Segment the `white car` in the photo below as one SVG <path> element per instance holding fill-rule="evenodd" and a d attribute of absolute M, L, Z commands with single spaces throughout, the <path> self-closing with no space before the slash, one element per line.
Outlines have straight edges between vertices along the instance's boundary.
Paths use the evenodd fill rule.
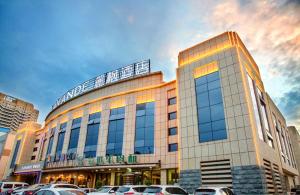
<path fill-rule="evenodd" d="M 147 187 L 143 193 L 143 195 L 153 195 L 162 194 L 160 195 L 167 194 L 186 195 L 188 195 L 188 193 L 182 188 L 178 186 L 172 185 L 152 185 L 148 187 Z"/>
<path fill-rule="evenodd" d="M 12 193 L 13 190 L 20 187 L 24 187 L 29 186 L 29 184 L 22 182 L 9 182 L 3 181 L 5 182 L 0 182 L 0 193 L 1 193 L 5 192 L 9 194 Z"/>
<path fill-rule="evenodd" d="M 42 189 L 46 189 L 59 188 L 75 189 L 81 190 L 80 189 L 78 186 L 72 184 L 64 183 L 56 183 L 54 184 L 49 184 L 42 187 Z"/>
<path fill-rule="evenodd" d="M 233 191 L 230 188 L 226 187 L 200 187 L 195 190 L 194 195 L 234 195 Z"/>
<path fill-rule="evenodd" d="M 116 195 L 142 195 L 144 191 L 147 187 L 146 185 L 123 185 L 125 186 L 120 186 L 116 192 Z"/>
<path fill-rule="evenodd" d="M 17 189 L 17 188 L 12 191 L 12 195 L 30 195 L 34 194 L 34 192 L 38 191 L 40 189 L 47 184 L 32 184 L 34 185 L 26 186 L 25 186 L 21 188 Z"/>
<path fill-rule="evenodd" d="M 42 189 L 35 193 L 34 195 L 86 195 L 86 193 L 82 191 L 77 189 L 67 188 L 45 188 L 47 189 Z"/>
<path fill-rule="evenodd" d="M 93 192 L 87 194 L 89 195 L 109 195 L 115 193 L 118 189 L 120 187 L 116 186 L 102 186 L 102 187 L 96 190 L 96 192 Z"/>

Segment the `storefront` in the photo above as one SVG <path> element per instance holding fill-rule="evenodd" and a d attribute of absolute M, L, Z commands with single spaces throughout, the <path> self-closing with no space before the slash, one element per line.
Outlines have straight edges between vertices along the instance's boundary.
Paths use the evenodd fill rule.
<path fill-rule="evenodd" d="M 41 169 L 43 168 L 44 162 L 41 161 L 41 162 L 18 165 L 17 165 L 13 173 L 13 174 L 16 178 L 16 181 L 22 181 L 27 183 L 30 184 L 40 183 L 41 175 Z"/>
<path fill-rule="evenodd" d="M 146 184 L 160 184 L 160 176 L 161 172 L 160 167 L 160 162 L 154 163 L 139 163 L 136 155 L 131 155 L 127 156 L 121 155 L 123 156 L 106 156 L 104 157 L 100 156 L 96 158 L 85 159 L 78 157 L 71 159 L 66 157 L 61 159 L 60 161 L 54 162 L 49 159 L 43 171 L 42 182 L 47 183 L 62 181 L 69 183 L 75 184 L 81 187 L 98 187 L 104 185 Z"/>

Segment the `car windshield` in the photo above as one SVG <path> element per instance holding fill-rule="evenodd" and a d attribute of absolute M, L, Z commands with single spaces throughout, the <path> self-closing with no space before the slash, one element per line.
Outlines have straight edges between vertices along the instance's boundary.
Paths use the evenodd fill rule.
<path fill-rule="evenodd" d="M 62 191 L 58 191 L 60 195 L 87 195 L 83 192 L 78 190 L 60 190 Z"/>
<path fill-rule="evenodd" d="M 195 195 L 215 195 L 216 193 L 217 192 L 213 189 L 198 189 L 195 191 Z"/>
<path fill-rule="evenodd" d="M 110 191 L 111 187 L 101 187 L 101 188 L 97 190 L 97 192 L 102 193 L 106 193 Z"/>
<path fill-rule="evenodd" d="M 158 187 L 147 187 L 144 192 L 145 193 L 157 193 L 161 192 L 162 188 Z"/>
<path fill-rule="evenodd" d="M 116 191 L 122 193 L 126 192 L 130 190 L 130 187 L 125 187 L 123 186 L 121 187 Z"/>

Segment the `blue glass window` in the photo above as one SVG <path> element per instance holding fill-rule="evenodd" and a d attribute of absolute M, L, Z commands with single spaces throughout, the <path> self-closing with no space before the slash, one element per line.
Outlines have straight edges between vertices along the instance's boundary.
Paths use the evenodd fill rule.
<path fill-rule="evenodd" d="M 172 105 L 176 104 L 176 97 L 171 97 L 173 98 L 169 98 L 168 101 L 168 105 Z"/>
<path fill-rule="evenodd" d="M 137 154 L 153 154 L 154 152 L 154 111 L 155 103 L 153 102 L 147 102 L 149 103 L 137 104 L 136 107 L 136 120 L 135 141 L 135 146 L 134 153 Z"/>
<path fill-rule="evenodd" d="M 178 144 L 176 143 L 171 143 L 173 144 L 169 144 L 168 149 L 169 152 L 174 152 L 178 150 Z"/>
<path fill-rule="evenodd" d="M 80 131 L 81 118 L 75 118 L 77 119 L 73 119 L 72 123 L 72 127 L 70 137 L 69 145 L 68 150 L 68 154 L 73 154 L 77 152 L 78 141 L 79 137 Z"/>
<path fill-rule="evenodd" d="M 125 108 L 126 107 L 121 107 L 119 108 L 111 109 L 110 114 L 110 118 L 108 132 L 107 140 L 106 155 L 122 155 L 123 138 L 124 128 Z"/>
<path fill-rule="evenodd" d="M 172 120 L 177 118 L 177 112 L 170 112 L 172 113 L 168 113 L 168 120 Z"/>
<path fill-rule="evenodd" d="M 18 153 L 21 140 L 18 140 L 16 143 L 15 149 L 14 150 L 13 157 L 11 161 L 10 168 L 13 168 L 15 165 L 16 158 Z"/>
<path fill-rule="evenodd" d="M 227 137 L 225 119 L 223 103 L 222 94 L 220 83 L 219 73 L 218 71 L 195 79 L 195 84 L 197 104 L 198 121 L 198 125 L 199 141 L 203 142 L 226 139 Z"/>
<path fill-rule="evenodd" d="M 57 162 L 60 158 L 60 157 L 62 151 L 64 140 L 65 134 L 67 123 L 65 122 L 64 124 L 63 122 L 60 126 L 60 131 L 58 135 L 58 140 L 56 148 L 55 156 L 55 160 L 57 160 Z"/>
<path fill-rule="evenodd" d="M 51 136 L 49 139 L 49 141 L 46 155 L 47 157 L 50 153 L 51 155 L 51 151 L 53 143 L 54 136 Z"/>
<path fill-rule="evenodd" d="M 84 152 L 84 157 L 87 158 L 91 158 L 96 157 L 96 153 L 98 140 L 98 136 L 100 124 L 101 113 L 99 112 L 88 115 L 90 116 L 89 117 L 89 122 L 88 122 L 86 138 Z"/>
<path fill-rule="evenodd" d="M 55 160 L 59 161 L 58 160 L 60 159 L 61 151 L 62 153 L 63 144 L 64 140 L 65 132 L 60 132 L 58 136 L 58 140 L 56 149 Z"/>
<path fill-rule="evenodd" d="M 173 127 L 168 129 L 168 134 L 169 136 L 176 135 L 177 135 L 177 127 Z"/>

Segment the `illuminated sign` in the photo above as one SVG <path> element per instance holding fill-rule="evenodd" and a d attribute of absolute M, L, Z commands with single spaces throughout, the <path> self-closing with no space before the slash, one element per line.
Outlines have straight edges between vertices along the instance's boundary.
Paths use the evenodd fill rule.
<path fill-rule="evenodd" d="M 34 171 L 40 171 L 43 167 L 44 162 L 39 162 L 35 163 L 31 163 L 29 164 L 17 165 L 15 171 L 15 172 Z"/>
<path fill-rule="evenodd" d="M 150 60 L 142 60 L 144 61 L 137 62 L 109 72 L 103 74 L 84 82 L 81 84 L 66 92 L 63 96 L 58 99 L 52 107 L 52 110 L 56 108 L 56 107 L 73 98 L 87 92 L 101 87 L 105 85 L 119 81 L 125 79 L 141 75 L 150 73 Z"/>
<path fill-rule="evenodd" d="M 62 154 L 58 157 L 52 157 L 48 156 L 47 162 L 46 164 L 46 168 L 50 168 L 69 167 L 73 167 L 94 166 L 98 166 L 113 165 L 130 164 L 134 164 L 138 163 L 136 155 L 131 154 L 127 156 L 122 155 L 116 156 L 98 156 L 95 158 L 85 158 L 81 156 L 79 156 L 74 153 L 73 154 L 66 155 L 68 154 Z"/>

